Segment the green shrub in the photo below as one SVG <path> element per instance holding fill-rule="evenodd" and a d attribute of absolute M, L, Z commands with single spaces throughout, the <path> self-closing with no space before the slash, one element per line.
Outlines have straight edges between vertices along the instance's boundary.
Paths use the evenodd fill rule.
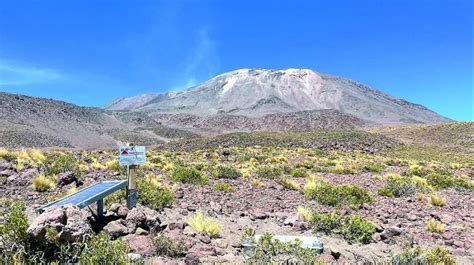
<path fill-rule="evenodd" d="M 73 155 L 63 154 L 58 154 L 60 155 L 56 155 L 48 156 L 47 161 L 48 167 L 47 165 L 47 170 L 48 174 L 52 175 L 56 175 L 60 173 L 67 172 L 71 172 L 75 173 L 79 171 L 79 162 Z"/>
<path fill-rule="evenodd" d="M 0 217 L 4 220 L 0 227 L 0 264 L 47 264 L 51 262 L 71 263 L 78 262 L 71 258 L 78 254 L 78 247 L 66 243 L 67 247 L 58 245 L 57 233 L 53 228 L 47 229 L 46 236 L 46 240 L 37 241 L 29 236 L 27 232 L 28 224 L 28 218 L 24 211 L 24 203 L 19 201 L 13 201 L 7 200 L 2 204 L 6 207 L 6 211 L 0 211 Z"/>
<path fill-rule="evenodd" d="M 440 173 L 432 173 L 428 175 L 426 179 L 427 179 L 428 184 L 436 188 L 437 189 L 445 189 L 454 186 L 454 181 L 452 176 L 439 174 Z"/>
<path fill-rule="evenodd" d="M 92 236 L 86 245 L 82 253 L 79 258 L 80 264 L 130 264 L 130 261 L 127 255 L 129 248 L 119 239 L 112 241 L 110 237 L 104 232 L 102 232 L 97 235 Z"/>
<path fill-rule="evenodd" d="M 0 225 L 0 264 L 12 264 L 15 262 L 19 264 L 24 261 L 28 261 L 27 256 L 30 248 L 29 239 L 27 232 L 28 224 L 28 219 L 24 211 L 24 202 L 5 200 L 1 202 L 7 209 L 0 211 L 0 217 L 5 220 Z"/>
<path fill-rule="evenodd" d="M 242 173 L 238 170 L 231 167 L 222 166 L 218 166 L 215 170 L 214 172 L 214 176 L 217 178 L 236 179 L 240 177 L 242 177 Z"/>
<path fill-rule="evenodd" d="M 24 211 L 24 206 L 23 202 L 13 201 L 5 201 L 4 206 L 8 209 L 5 211 L 0 211 L 0 217 L 4 220 L 0 227 L 0 264 L 107 264 L 129 264 L 129 260 L 127 256 L 128 248 L 119 240 L 113 241 L 104 233 L 97 235 L 83 237 L 83 241 L 69 243 L 59 241 L 58 232 L 52 228 L 47 229 L 46 234 L 46 240 L 38 241 L 28 235 L 27 231 L 28 225 L 28 218 Z"/>
<path fill-rule="evenodd" d="M 216 183 L 213 188 L 215 190 L 213 191 L 220 192 L 218 191 L 229 192 L 233 192 L 234 190 L 232 186 L 230 184 L 226 183 Z"/>
<path fill-rule="evenodd" d="M 375 225 L 358 215 L 351 215 L 348 219 L 344 219 L 341 233 L 345 239 L 351 242 L 359 242 L 366 243 L 370 242 L 372 236 L 375 232 Z"/>
<path fill-rule="evenodd" d="M 256 174 L 258 177 L 272 179 L 276 179 L 280 178 L 283 174 L 283 172 L 284 172 L 282 167 L 274 166 L 268 166 L 264 165 L 266 166 L 261 166 L 257 168 Z"/>
<path fill-rule="evenodd" d="M 209 183 L 209 180 L 207 176 L 203 175 L 203 173 L 194 168 L 182 167 L 184 166 L 177 166 L 170 177 L 173 181 L 182 182 L 180 183 L 199 185 L 204 185 Z"/>
<path fill-rule="evenodd" d="M 0 224 L 0 242 L 3 242 L 0 246 L 10 246 L 16 243 L 23 244 L 29 240 L 28 235 L 26 231 L 28 227 L 28 220 L 27 216 L 24 212 L 25 206 L 23 202 L 19 201 L 12 201 L 6 200 L 1 203 L 4 204 L 7 209 L 6 211 L 0 211 L 0 217 L 4 218 L 4 223 Z"/>
<path fill-rule="evenodd" d="M 79 161 L 72 155 L 59 154 L 59 155 L 48 156 L 45 164 L 46 166 L 46 175 L 57 175 L 61 173 L 67 172 L 71 172 L 75 178 L 77 183 L 80 184 L 83 182 L 79 165 Z"/>
<path fill-rule="evenodd" d="M 160 256 L 164 256 L 173 258 L 177 258 L 185 256 L 187 249 L 186 245 L 179 241 L 172 240 L 164 235 L 162 234 L 158 234 L 154 239 L 154 245 L 156 246 L 157 254 Z"/>
<path fill-rule="evenodd" d="M 319 232 L 323 232 L 327 234 L 331 234 L 342 226 L 341 220 L 342 220 L 341 216 L 340 216 L 335 212 L 331 212 L 333 213 L 328 213 L 326 214 L 322 213 L 318 214 L 314 214 L 310 217 L 310 221 L 313 227 L 313 230 Z"/>
<path fill-rule="evenodd" d="M 454 179 L 454 183 L 453 187 L 458 190 L 474 192 L 474 182 L 468 179 L 466 179 L 459 177 L 455 177 Z"/>
<path fill-rule="evenodd" d="M 389 174 L 388 177 L 388 181 L 386 185 L 382 188 L 378 190 L 379 195 L 383 196 L 392 197 L 401 197 L 412 196 L 420 192 L 427 192 L 431 190 L 431 186 L 427 185 L 427 183 L 423 181 L 419 177 L 415 176 L 414 177 L 402 176 L 395 174 Z"/>
<path fill-rule="evenodd" d="M 147 207 L 158 210 L 171 206 L 174 201 L 175 197 L 174 198 L 175 189 L 167 186 L 159 182 L 159 178 L 153 175 L 149 175 L 144 179 L 137 181 L 138 202 Z"/>
<path fill-rule="evenodd" d="M 365 189 L 355 185 L 334 185 L 327 182 L 323 181 L 317 183 L 315 182 L 309 181 L 305 187 L 304 192 L 307 198 L 315 200 L 320 203 L 324 205 L 335 206 L 349 205 L 354 206 L 359 206 L 365 203 L 371 203 L 373 200 L 372 196 L 369 191 Z"/>
<path fill-rule="evenodd" d="M 299 169 L 295 169 L 291 170 L 290 175 L 297 178 L 303 178 L 308 177 L 309 174 L 307 172 L 305 168 L 297 168 Z"/>
<path fill-rule="evenodd" d="M 370 242 L 372 236 L 375 232 L 375 225 L 358 215 L 354 215 L 347 217 L 339 215 L 333 212 L 334 213 L 325 214 L 317 213 L 313 214 L 310 221 L 313 226 L 313 230 L 316 232 L 323 232 L 327 234 L 337 234 L 341 235 L 349 242 L 361 242 L 366 244 Z"/>
<path fill-rule="evenodd" d="M 397 255 L 392 258 L 392 265 L 411 265 L 434 264 L 453 265 L 458 263 L 446 248 L 441 247 L 437 247 L 429 249 L 421 248 L 419 245 L 414 247 L 405 247 L 401 253 Z"/>
<path fill-rule="evenodd" d="M 432 173 L 426 177 L 427 181 L 428 184 L 439 190 L 441 189 L 454 188 L 458 190 L 465 191 L 469 191 L 473 192 L 474 190 L 474 182 L 473 182 L 466 178 L 467 179 L 460 177 L 456 177 L 450 174 Z"/>
<path fill-rule="evenodd" d="M 364 165 L 360 167 L 361 169 L 362 170 L 370 172 L 379 173 L 380 173 L 385 169 L 385 165 L 384 165 L 380 163 L 371 163 Z"/>
<path fill-rule="evenodd" d="M 248 260 L 250 264 L 318 264 L 325 264 L 318 259 L 318 254 L 313 250 L 308 248 L 304 248 L 300 245 L 303 243 L 299 240 L 294 240 L 282 243 L 278 240 L 274 239 L 272 233 L 264 233 L 257 241 L 253 236 L 253 231 L 250 229 L 246 229 L 242 236 L 242 241 L 249 241 L 254 243 L 255 247 L 251 255 Z"/>
<path fill-rule="evenodd" d="M 394 195 L 391 188 L 389 187 L 383 187 L 378 190 L 378 194 L 381 196 L 388 197 L 394 197 Z"/>

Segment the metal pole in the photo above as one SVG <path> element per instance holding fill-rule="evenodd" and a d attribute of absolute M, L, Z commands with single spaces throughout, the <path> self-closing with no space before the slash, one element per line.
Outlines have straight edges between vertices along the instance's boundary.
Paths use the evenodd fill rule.
<path fill-rule="evenodd" d="M 127 170 L 128 174 L 128 178 L 127 197 L 127 206 L 130 210 L 131 209 L 136 207 L 137 200 L 136 183 L 136 166 L 134 165 L 130 165 Z M 134 146 L 134 144 L 130 143 L 129 146 Z"/>
<path fill-rule="evenodd" d="M 103 217 L 104 211 L 104 203 L 103 199 L 99 199 L 97 202 L 97 216 L 102 217 Z"/>

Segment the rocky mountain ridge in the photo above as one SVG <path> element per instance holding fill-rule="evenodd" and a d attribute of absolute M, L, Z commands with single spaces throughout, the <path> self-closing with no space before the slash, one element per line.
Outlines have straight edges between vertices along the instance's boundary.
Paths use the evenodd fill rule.
<path fill-rule="evenodd" d="M 316 110 L 336 110 L 373 123 L 385 124 L 440 123 L 449 122 L 449 119 L 441 116 L 423 106 L 406 101 L 386 94 L 355 81 L 344 78 L 323 74 L 306 69 L 269 70 L 257 69 L 241 69 L 219 75 L 199 85 L 178 93 L 148 94 L 116 100 L 104 108 L 111 110 L 126 110 L 165 113 L 178 113 L 193 114 L 206 117 L 218 114 L 238 115 L 250 117 L 260 117 L 271 114 Z"/>

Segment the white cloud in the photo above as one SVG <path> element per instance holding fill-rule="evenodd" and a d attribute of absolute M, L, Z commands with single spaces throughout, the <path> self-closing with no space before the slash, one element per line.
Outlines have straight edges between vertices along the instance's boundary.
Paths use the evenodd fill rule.
<path fill-rule="evenodd" d="M 18 63 L 10 61 L 2 60 L 0 58 L 0 86 L 16 86 L 33 84 L 42 83 L 58 80 L 64 78 L 64 74 L 57 70 L 46 68 L 42 68 L 22 65 Z"/>
<path fill-rule="evenodd" d="M 198 80 L 203 80 L 213 77 L 216 73 L 219 66 L 219 60 L 217 52 L 217 44 L 210 36 L 207 28 L 201 28 L 196 34 L 195 45 L 187 59 L 183 76 L 185 81 L 175 86 L 174 91 L 180 91 L 195 86 L 199 84 Z"/>
<path fill-rule="evenodd" d="M 179 92 L 184 90 L 195 86 L 199 84 L 199 82 L 193 77 L 189 77 L 187 80 L 173 87 L 172 87 L 170 91 L 175 92 Z"/>
<path fill-rule="evenodd" d="M 210 38 L 208 30 L 205 28 L 201 28 L 197 33 L 196 44 L 194 50 L 193 50 L 186 67 L 186 73 L 191 74 L 197 72 L 204 68 L 204 70 L 209 72 L 213 70 L 216 66 L 216 58 L 217 60 L 216 51 L 216 43 Z"/>

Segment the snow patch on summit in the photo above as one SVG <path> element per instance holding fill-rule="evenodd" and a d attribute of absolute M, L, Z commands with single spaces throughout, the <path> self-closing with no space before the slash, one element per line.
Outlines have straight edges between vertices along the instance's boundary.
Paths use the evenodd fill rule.
<path fill-rule="evenodd" d="M 240 78 L 239 76 L 233 76 L 228 79 L 227 79 L 225 84 L 222 88 L 221 94 L 224 94 L 231 89 Z"/>

